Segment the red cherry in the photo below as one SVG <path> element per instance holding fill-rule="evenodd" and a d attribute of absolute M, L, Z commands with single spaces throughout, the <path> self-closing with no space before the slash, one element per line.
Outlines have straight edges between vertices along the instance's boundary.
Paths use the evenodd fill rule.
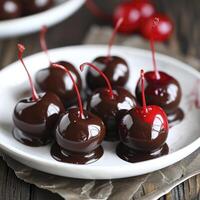
<path fill-rule="evenodd" d="M 119 32 L 124 33 L 131 33 L 139 29 L 142 23 L 148 18 L 154 15 L 155 13 L 155 8 L 153 4 L 149 1 L 143 1 L 145 0 L 140 1 L 126 2 L 118 5 L 114 12 L 113 19 L 114 26 L 120 18 L 123 18 L 124 20 L 120 28 L 119 27 Z"/>
<path fill-rule="evenodd" d="M 139 1 L 135 0 L 137 1 L 133 1 L 133 6 L 137 7 L 139 9 L 140 13 L 140 28 L 144 22 L 145 21 L 149 18 L 154 15 L 156 11 L 155 6 L 150 2 L 152 1 L 142 0 L 143 1 L 137 0 Z"/>
<path fill-rule="evenodd" d="M 157 26 L 154 28 L 154 32 L 153 35 L 155 41 L 160 41 L 160 42 L 168 40 L 172 34 L 173 30 L 173 24 L 171 19 L 167 16 L 163 14 L 155 14 L 155 15 L 151 17 L 145 21 L 144 22 L 141 28 L 141 33 L 143 36 L 144 37 L 148 39 L 151 39 L 152 35 L 152 27 L 155 18 L 159 18 L 159 22 Z"/>
<path fill-rule="evenodd" d="M 59 97 L 55 94 L 51 92 L 44 93 L 39 95 L 37 94 L 30 75 L 28 71 L 22 58 L 23 53 L 25 49 L 23 45 L 18 44 L 18 57 L 27 73 L 29 80 L 32 92 L 32 98 L 25 98 L 18 101 L 14 109 L 13 116 L 13 121 L 15 125 L 13 132 L 14 137 L 20 142 L 27 145 L 32 146 L 41 146 L 46 144 L 52 139 L 54 129 L 60 114 L 64 112 L 64 107 Z"/>
<path fill-rule="evenodd" d="M 77 96 L 79 108 L 74 107 L 67 110 L 64 115 L 62 115 L 60 119 L 56 128 L 56 144 L 52 147 L 51 152 L 53 158 L 59 161 L 71 163 L 82 164 L 93 162 L 98 159 L 103 155 L 103 150 L 101 146 L 101 143 L 104 137 L 105 133 L 105 128 L 104 124 L 100 118 L 90 112 L 83 110 L 83 106 L 81 98 L 80 93 L 76 84 L 76 82 L 69 70 L 65 66 L 58 64 L 52 64 L 54 67 L 62 70 L 69 75 L 70 78 L 73 83 Z"/>
<path fill-rule="evenodd" d="M 40 44 L 43 51 L 46 55 L 48 59 L 49 63 L 49 67 L 45 68 L 42 69 L 37 72 L 35 77 L 37 86 L 42 91 L 50 91 L 58 95 L 62 101 L 65 106 L 66 107 L 73 106 L 76 102 L 76 95 L 74 91 L 74 86 L 68 82 L 69 77 L 64 71 L 59 69 L 55 69 L 52 64 L 48 50 L 45 37 L 47 30 L 47 29 L 44 25 L 41 29 L 40 34 Z M 76 68 L 70 63 L 66 61 L 57 61 L 57 64 L 60 64 L 65 66 L 73 75 L 75 79 L 79 89 L 81 92 L 82 86 L 82 81 L 80 76 Z"/>
<path fill-rule="evenodd" d="M 158 71 L 156 63 L 155 52 L 154 42 L 154 38 L 155 30 L 157 30 L 157 26 L 159 26 L 160 19 L 155 17 L 151 25 L 151 37 L 150 44 L 152 52 L 152 57 L 154 69 L 154 71 L 150 71 L 146 73 L 145 74 L 145 92 L 147 96 L 146 101 L 147 99 L 147 104 L 152 105 L 157 105 L 161 107 L 164 109 L 168 116 L 168 120 L 171 126 L 176 123 L 180 122 L 183 118 L 184 116 L 182 110 L 178 108 L 181 98 L 181 89 L 180 85 L 176 79 L 169 75 L 161 71 Z M 136 96 L 139 103 L 141 104 L 142 100 L 141 97 L 142 89 L 138 80 L 138 83 L 136 87 Z"/>
<path fill-rule="evenodd" d="M 115 10 L 113 16 L 113 21 L 114 27 L 120 18 L 121 18 L 125 19 L 124 20 L 121 26 L 118 31 L 122 33 L 131 33 L 138 29 L 140 21 L 140 12 L 139 8 L 135 7 L 134 7 L 132 2 L 124 2 L 126 3 L 119 4 Z"/>
<path fill-rule="evenodd" d="M 147 152 L 152 152 L 157 150 L 161 148 L 165 142 L 168 134 L 168 122 L 167 117 L 165 113 L 161 107 L 153 105 L 146 106 L 146 102 L 144 88 L 144 72 L 145 71 L 141 70 L 141 76 L 140 80 L 142 91 L 142 100 L 143 104 L 142 107 L 136 107 L 127 112 L 123 117 L 119 126 L 119 133 L 121 142 L 127 147 L 138 151 Z"/>

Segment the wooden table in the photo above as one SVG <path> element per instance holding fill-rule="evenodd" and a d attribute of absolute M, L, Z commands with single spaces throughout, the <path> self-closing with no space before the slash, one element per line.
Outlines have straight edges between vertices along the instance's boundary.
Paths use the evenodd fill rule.
<path fill-rule="evenodd" d="M 175 34 L 177 39 L 176 44 L 176 48 L 179 48 L 182 53 L 200 57 L 200 43 L 199 45 L 200 37 L 200 5 L 199 0 L 175 0 L 177 1 L 169 0 L 156 0 L 155 2 L 160 10 L 166 12 L 173 17 L 176 25 L 176 32 Z M 84 6 L 79 11 L 69 19 L 49 30 L 47 39 L 49 48 L 52 48 L 69 45 L 80 44 L 83 40 L 90 26 L 98 21 L 98 20 L 91 16 L 91 15 Z M 39 189 L 33 185 L 24 182 L 18 179 L 10 168 L 8 168 L 5 162 L 0 157 L 0 199 L 5 200 L 41 200 L 45 199 L 52 200 L 61 200 L 62 198 L 45 190 Z M 34 53 L 40 51 L 38 38 L 38 34 L 34 34 L 27 36 L 18 38 L 2 40 L 0 42 L 0 68 L 1 68 L 14 61 L 17 59 L 16 52 L 16 44 L 20 42 L 26 45 L 27 49 L 26 56 Z M 161 199 L 185 200 L 192 199 L 200 199 L 200 175 L 199 175 L 186 181 L 175 188 L 171 192 Z M 106 0 L 98 1 L 105 6 Z"/>

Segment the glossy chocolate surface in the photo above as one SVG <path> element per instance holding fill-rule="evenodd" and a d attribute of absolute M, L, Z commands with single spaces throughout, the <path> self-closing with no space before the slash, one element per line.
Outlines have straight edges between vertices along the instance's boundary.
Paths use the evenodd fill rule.
<path fill-rule="evenodd" d="M 66 108 L 67 107 L 77 104 L 77 102 L 76 93 L 72 82 L 69 76 L 62 69 L 58 69 L 51 66 L 47 68 L 45 68 L 37 72 L 36 77 L 36 82 L 38 87 L 43 91 L 50 91 L 58 95 L 62 101 Z M 66 67 L 70 72 L 74 78 L 80 92 L 82 89 L 82 81 L 80 76 L 78 72 L 72 64 L 64 61 L 60 61 L 56 63 L 66 66 Z"/>
<path fill-rule="evenodd" d="M 102 157 L 104 151 L 102 147 L 102 146 L 97 147 L 97 148 L 92 151 L 88 153 L 79 153 L 63 150 L 59 145 L 55 143 L 52 147 L 51 150 L 51 154 L 54 159 L 60 162 L 68 163 L 79 164 L 88 164 L 92 163 L 96 161 L 101 157 Z"/>
<path fill-rule="evenodd" d="M 161 148 L 154 152 L 145 152 L 139 151 L 129 148 L 121 143 L 119 144 L 118 145 L 116 151 L 117 155 L 122 159 L 128 162 L 135 163 L 135 162 L 139 162 L 148 160 L 160 157 L 169 153 L 169 148 L 167 144 L 165 143 Z"/>
<path fill-rule="evenodd" d="M 51 152 L 52 155 L 56 160 L 64 162 L 80 164 L 90 163 L 98 159 L 102 156 L 103 152 L 102 148 L 100 146 L 104 138 L 105 134 L 105 128 L 104 124 L 100 118 L 89 112 L 84 110 L 85 119 L 80 118 L 80 113 L 78 108 L 71 108 L 61 117 L 58 123 L 56 130 L 56 141 L 59 146 L 59 148 L 54 145 Z"/>
<path fill-rule="evenodd" d="M 4 20 L 9 19 L 16 18 L 21 16 L 22 10 L 20 2 L 16 0 L 0 0 L 0 20 Z"/>
<path fill-rule="evenodd" d="M 25 144 L 31 146 L 40 146 L 46 144 L 53 135 L 54 129 L 60 114 L 64 112 L 64 107 L 58 96 L 53 93 L 48 92 L 48 93 L 40 95 L 39 99 L 37 101 L 33 101 L 31 98 L 26 98 L 21 100 L 16 104 L 13 115 L 13 119 L 15 126 L 13 133 L 16 139 Z"/>
<path fill-rule="evenodd" d="M 145 92 L 147 105 L 157 105 L 164 109 L 164 110 L 167 114 L 168 115 L 173 115 L 177 110 L 181 100 L 182 93 L 180 85 L 176 79 L 175 79 L 171 76 L 163 72 L 159 72 L 161 78 L 160 79 L 156 79 L 153 71 L 145 73 Z M 139 103 L 141 104 L 142 103 L 141 86 L 139 82 L 140 82 L 139 80 L 136 89 L 136 97 Z"/>
<path fill-rule="evenodd" d="M 21 0 L 23 7 L 23 15 L 27 15 L 34 14 L 40 12 L 41 12 L 48 9 L 53 6 L 53 2 L 55 1 L 51 0 L 44 0 L 40 1 L 36 0 Z"/>
<path fill-rule="evenodd" d="M 108 57 L 102 56 L 101 57 L 97 57 L 93 62 L 109 79 L 110 82 L 112 86 L 123 86 L 127 83 L 129 76 L 129 69 L 127 64 L 125 60 L 117 56 L 113 56 L 108 59 Z M 105 80 L 100 76 L 100 74 L 92 69 L 89 68 L 87 73 L 86 76 L 87 87 L 91 90 L 93 91 L 99 88 L 107 87 L 106 86 Z"/>
<path fill-rule="evenodd" d="M 153 152 L 157 150 L 162 147 L 165 142 L 167 138 L 168 132 L 168 122 L 167 117 L 165 113 L 160 107 L 156 106 L 148 106 L 147 108 L 147 112 L 140 107 L 135 107 L 137 108 L 132 109 L 125 114 L 121 120 L 118 130 L 119 130 L 120 141 L 129 148 L 139 151 L 146 152 Z"/>
<path fill-rule="evenodd" d="M 137 105 L 136 101 L 133 95 L 122 87 L 114 87 L 113 92 L 115 97 L 112 99 L 109 94 L 107 89 L 104 88 L 96 90 L 93 94 L 88 100 L 87 105 L 87 109 L 98 116 L 102 119 L 106 127 L 106 131 L 107 131 L 105 139 L 108 140 L 116 140 L 118 139 L 117 128 L 117 124 L 120 117 L 127 111 L 131 109 Z"/>
<path fill-rule="evenodd" d="M 169 127 L 172 127 L 178 124 L 183 120 L 185 115 L 182 109 L 178 108 L 174 113 L 170 114 L 167 116 L 169 125 Z"/>

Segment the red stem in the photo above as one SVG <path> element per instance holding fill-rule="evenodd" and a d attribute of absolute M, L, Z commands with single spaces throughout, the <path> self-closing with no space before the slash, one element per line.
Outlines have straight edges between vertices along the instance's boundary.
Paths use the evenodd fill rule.
<path fill-rule="evenodd" d="M 18 49 L 18 58 L 21 62 L 28 76 L 29 81 L 32 93 L 32 97 L 33 101 L 37 101 L 39 98 L 37 94 L 36 90 L 32 81 L 32 79 L 29 73 L 23 60 L 22 56 L 25 50 L 25 47 L 21 44 L 19 44 L 17 45 Z"/>
<path fill-rule="evenodd" d="M 155 57 L 155 44 L 154 46 L 155 40 L 154 42 L 155 29 L 157 26 L 159 22 L 159 18 L 155 17 L 153 21 L 151 36 L 150 41 L 150 45 L 152 53 L 152 58 L 154 70 L 156 79 L 160 79 L 160 75 L 158 71 Z"/>
<path fill-rule="evenodd" d="M 47 46 L 46 41 L 46 37 L 47 27 L 46 26 L 42 26 L 41 30 L 40 31 L 40 45 L 42 49 L 46 55 L 49 61 L 51 67 L 52 61 L 51 63 L 50 56 L 49 55 Z"/>
<path fill-rule="evenodd" d="M 145 92 L 144 85 L 144 70 L 141 70 L 141 84 L 142 96 L 143 110 L 146 111 L 147 111 L 146 104 Z"/>
<path fill-rule="evenodd" d="M 122 17 L 120 18 L 119 19 L 117 22 L 113 31 L 109 42 L 108 51 L 107 57 L 110 58 L 111 54 L 111 49 L 113 45 L 116 34 L 121 25 L 124 20 L 124 18 Z"/>
<path fill-rule="evenodd" d="M 62 65 L 54 63 L 52 65 L 53 67 L 61 69 L 65 71 L 69 76 L 73 83 L 77 96 L 79 107 L 80 112 L 80 116 L 83 120 L 85 118 L 83 110 L 83 106 L 81 96 L 78 88 L 74 79 L 72 75 L 68 69 Z"/>
<path fill-rule="evenodd" d="M 86 0 L 86 6 L 91 13 L 95 16 L 103 19 L 104 20 L 111 20 L 112 18 L 112 16 L 103 12 L 94 2 L 94 0 Z"/>
<path fill-rule="evenodd" d="M 114 98 L 114 96 L 111 84 L 109 80 L 105 74 L 97 67 L 93 64 L 91 63 L 84 63 L 80 65 L 80 70 L 83 71 L 84 67 L 87 66 L 92 68 L 98 72 L 105 80 L 107 84 L 108 88 L 108 91 L 111 98 Z"/>

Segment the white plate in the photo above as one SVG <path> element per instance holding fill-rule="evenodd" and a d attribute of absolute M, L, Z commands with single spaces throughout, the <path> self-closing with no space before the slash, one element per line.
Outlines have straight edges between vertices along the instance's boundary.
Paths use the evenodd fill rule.
<path fill-rule="evenodd" d="M 58 23 L 70 16 L 83 5 L 83 4 L 85 0 L 68 0 L 63 2 L 63 0 L 56 0 L 56 2 L 57 2 L 55 6 L 45 11 L 39 13 L 24 17 L 16 18 L 17 19 L 6 20 L 0 21 L 0 38 L 5 38 L 17 36 L 35 32 L 39 30 L 40 30 L 41 26 L 45 25 L 49 27 Z"/>
<path fill-rule="evenodd" d="M 167 140 L 170 150 L 169 154 L 165 156 L 147 161 L 131 164 L 120 159 L 115 153 L 116 143 L 104 142 L 103 145 L 105 151 L 103 157 L 93 164 L 83 165 L 68 164 L 55 161 L 50 154 L 50 145 L 36 148 L 25 146 L 14 139 L 12 135 L 12 112 L 17 100 L 16 96 L 29 87 L 26 74 L 21 64 L 17 62 L 12 64 L 0 72 L 0 147 L 4 150 L 12 157 L 22 163 L 39 170 L 53 174 L 69 177 L 89 179 L 108 179 L 121 178 L 139 175 L 154 171 L 170 165 L 182 159 L 190 154 L 200 146 L 200 125 L 199 121 L 200 117 L 200 112 L 196 109 L 192 109 L 188 110 L 188 96 L 196 80 L 200 78 L 200 74 L 189 66 L 175 59 L 161 54 L 157 54 L 157 60 L 159 68 L 168 73 L 176 76 L 183 89 L 183 95 L 181 107 L 186 114 L 185 119 L 178 125 L 169 130 L 169 136 Z M 138 81 L 140 68 L 143 67 L 146 71 L 151 69 L 151 52 L 143 50 L 125 47 L 116 47 L 113 48 L 112 54 L 120 55 L 126 59 L 130 67 L 131 74 L 127 87 L 134 92 L 137 79 Z M 84 62 L 93 60 L 96 56 L 105 55 L 108 47 L 102 46 L 76 46 L 56 49 L 50 51 L 51 58 L 55 61 L 63 59 L 72 62 L 77 66 Z M 32 75 L 38 70 L 49 65 L 44 53 L 39 53 L 24 59 Z"/>

